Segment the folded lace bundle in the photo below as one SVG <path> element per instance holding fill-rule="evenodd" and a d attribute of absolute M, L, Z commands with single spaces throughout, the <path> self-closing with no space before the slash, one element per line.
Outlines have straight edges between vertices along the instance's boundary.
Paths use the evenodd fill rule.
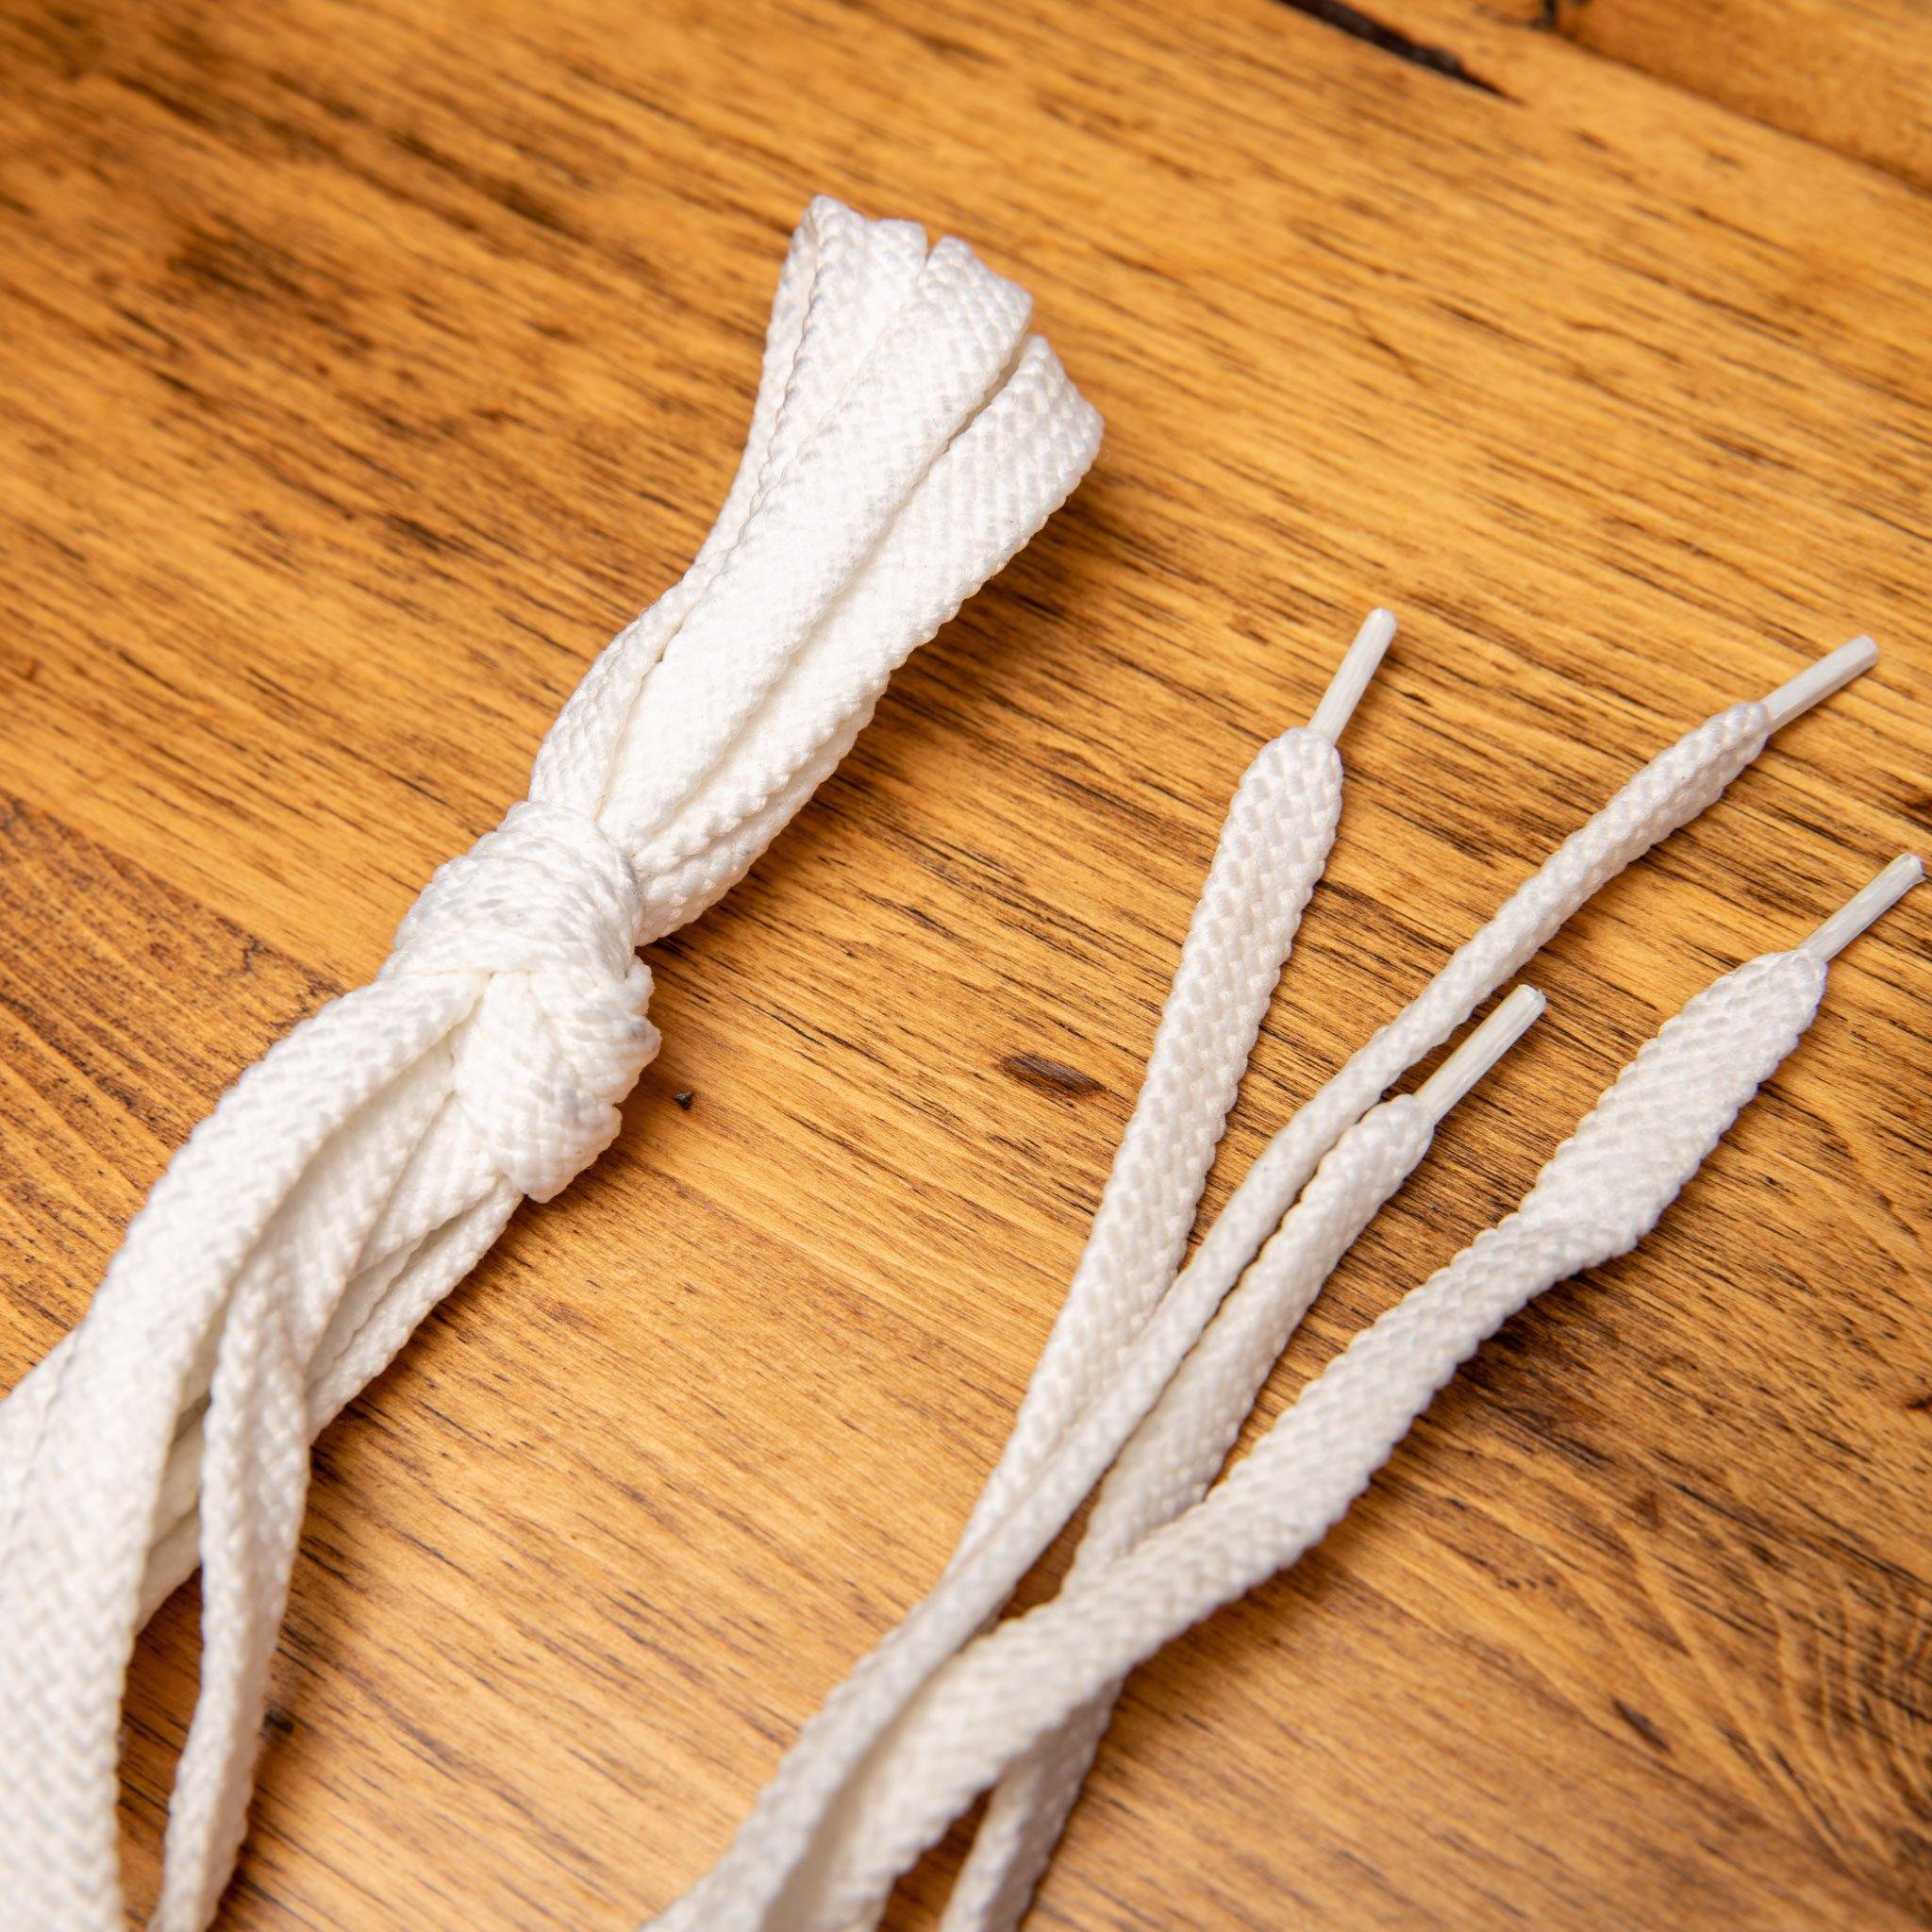
<path fill-rule="evenodd" d="M 1005 1932 L 1023 1917 L 1106 1726 L 1124 1673 L 1211 1610 L 1297 1558 L 1335 1523 L 1459 1363 L 1541 1289 L 1635 1246 L 1810 1023 L 1834 954 L 1920 878 L 1919 860 L 1902 857 L 1802 946 L 1757 959 L 1720 980 L 1662 1029 L 1550 1162 L 1521 1207 L 1354 1341 L 1229 1474 L 1215 1481 L 1272 1365 L 1335 1265 L 1426 1151 L 1437 1122 L 1541 1010 L 1541 995 L 1519 987 L 1413 1096 L 1380 1097 L 1528 960 L 1601 886 L 1713 802 L 1781 726 L 1868 668 L 1876 651 L 1857 639 L 1767 697 L 1723 710 L 1654 759 L 1538 870 L 1404 1012 L 1378 1032 L 1275 1136 L 1182 1268 L 1187 1234 L 1259 1021 L 1335 833 L 1341 793 L 1334 739 L 1388 642 L 1393 621 L 1377 612 L 1364 627 L 1311 726 L 1266 746 L 1236 796 L 1158 1034 L 1144 1085 L 1073 1284 L 1006 1447 L 943 1576 L 808 1723 L 723 1859 L 654 1924 L 664 1932 L 842 1932 L 874 1924 L 898 1875 L 983 1791 L 993 1793 L 944 1917 L 945 1932 Z M 1018 1581 L 1106 1476 L 1060 1595 L 1026 1615 L 989 1630 Z"/>
<path fill-rule="evenodd" d="M 83 1323 L 0 1407 L 0 1910 L 17 1932 L 120 1932 L 116 1766 L 123 1679 L 139 1624 L 199 1561 L 203 1571 L 202 1687 L 170 1807 L 158 1932 L 199 1932 L 212 1915 L 242 1837 L 266 1685 L 304 1508 L 309 1441 L 490 1246 L 521 1197 L 549 1200 L 613 1139 L 621 1102 L 658 1046 L 640 947 L 691 920 L 736 882 L 849 749 L 894 669 L 1023 546 L 1076 484 L 1097 451 L 1100 424 L 1028 325 L 1029 298 L 952 239 L 929 248 L 916 225 L 869 221 L 821 198 L 795 233 L 774 302 L 750 437 L 722 515 L 688 574 L 600 655 L 541 744 L 526 801 L 435 878 L 408 912 L 377 980 L 318 1012 L 244 1074 L 175 1158 L 130 1230 Z"/>

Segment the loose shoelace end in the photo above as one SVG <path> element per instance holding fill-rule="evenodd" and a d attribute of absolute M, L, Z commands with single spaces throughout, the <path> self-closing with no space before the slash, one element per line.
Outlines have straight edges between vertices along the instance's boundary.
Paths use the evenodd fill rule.
<path fill-rule="evenodd" d="M 1878 654 L 1875 642 L 1868 636 L 1859 636 L 1832 652 L 1768 695 L 1764 703 L 1771 719 L 1770 729 L 1774 732 L 1819 703 L 1840 691 L 1875 663 Z"/>
<path fill-rule="evenodd" d="M 1341 734 L 1376 671 L 1398 627 L 1394 614 L 1378 607 L 1364 621 L 1311 719 L 1308 728 L 1335 743 Z"/>
<path fill-rule="evenodd" d="M 1917 854 L 1900 854 L 1796 949 L 1827 963 L 1924 879 L 1924 868 Z"/>
<path fill-rule="evenodd" d="M 1417 1091 L 1417 1097 L 1438 1124 L 1525 1033 L 1546 1008 L 1546 996 L 1533 986 L 1520 984 L 1461 1043 Z"/>

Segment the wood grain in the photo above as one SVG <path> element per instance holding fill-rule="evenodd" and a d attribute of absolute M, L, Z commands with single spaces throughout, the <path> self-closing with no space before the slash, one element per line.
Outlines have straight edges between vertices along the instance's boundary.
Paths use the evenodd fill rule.
<path fill-rule="evenodd" d="M 1387 600 L 1407 627 L 1352 733 L 1344 828 L 1224 1151 L 1211 1206 L 1277 1123 L 1649 749 L 1862 626 L 1887 650 L 1877 673 L 1782 739 L 1716 811 L 1605 894 L 1535 965 L 1553 1008 L 1340 1272 L 1268 1395 L 1270 1414 L 1346 1336 L 1505 1207 L 1638 1041 L 1716 971 L 1793 937 L 1927 825 L 1928 199 L 1907 181 L 1459 0 L 1391 0 L 1381 43 L 1285 5 L 751 1 L 731 9 L 595 0 L 292 0 L 276 9 L 26 0 L 0 14 L 0 503 L 12 592 L 1 650 L 1 1354 L 13 1375 L 81 1312 L 126 1219 L 188 1126 L 279 1029 L 375 968 L 415 886 L 518 796 L 540 732 L 602 639 L 689 558 L 736 459 L 782 237 L 813 190 L 962 231 L 1037 292 L 1042 325 L 1110 425 L 1102 461 L 1069 510 L 900 677 L 853 758 L 736 893 L 654 956 L 665 1040 L 611 1154 L 558 1204 L 531 1211 L 322 1444 L 251 1842 L 224 1919 L 233 1928 L 632 1925 L 709 1863 L 803 1718 L 941 1565 L 1051 1320 L 1120 1130 L 1225 795 L 1259 740 L 1305 713 L 1360 609 Z M 1319 1553 L 1139 1674 L 1035 1921 L 1079 1926 L 1907 1927 L 1932 1914 L 1932 1343 L 1926 1307 L 1927 911 L 1912 902 L 1837 970 L 1825 1016 L 1641 1255 L 1547 1297 L 1481 1354 Z M 138 1900 L 151 1896 L 164 1783 L 192 1699 L 193 1586 L 142 1640 L 130 1700 L 126 1820 Z M 930 1924 L 956 1846 L 915 1874 L 894 1924 Z"/>
<path fill-rule="evenodd" d="M 1923 0 L 1707 0 L 1697 6 L 1674 5 L 1671 0 L 1488 0 L 1493 10 L 1559 32 L 1581 46 L 1729 106 L 1740 112 L 1900 175 L 1921 189 L 1932 189 L 1932 20 Z"/>

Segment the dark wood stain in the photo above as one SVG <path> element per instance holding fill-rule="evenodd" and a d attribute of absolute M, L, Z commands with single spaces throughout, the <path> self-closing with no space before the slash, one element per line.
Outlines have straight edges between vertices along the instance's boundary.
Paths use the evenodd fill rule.
<path fill-rule="evenodd" d="M 1026 1084 L 1061 1094 L 1078 1096 L 1103 1091 L 1103 1083 L 1074 1068 L 1039 1054 L 1023 1053 L 1005 1057 L 1000 1063 L 1003 1070 Z"/>

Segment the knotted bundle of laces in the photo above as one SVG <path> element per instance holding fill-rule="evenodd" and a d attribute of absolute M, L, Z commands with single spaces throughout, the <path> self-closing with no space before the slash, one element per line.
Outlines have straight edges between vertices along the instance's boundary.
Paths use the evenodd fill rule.
<path fill-rule="evenodd" d="M 528 797 L 424 891 L 375 984 L 325 1008 L 242 1078 L 161 1178 L 82 1325 L 0 1407 L 0 1908 L 25 1932 L 118 1932 L 115 1755 L 125 1661 L 141 1620 L 199 1561 L 204 1571 L 203 1683 L 171 1805 L 157 1932 L 202 1932 L 242 1838 L 263 1695 L 306 1496 L 308 1442 L 495 1239 L 519 1199 L 557 1194 L 616 1134 L 618 1106 L 657 1046 L 640 946 L 692 918 L 736 880 L 852 744 L 892 669 L 1040 527 L 1091 461 L 1099 425 L 1027 324 L 1027 301 L 962 247 L 819 201 L 798 231 L 780 283 L 747 451 L 721 518 L 688 575 L 600 657 L 541 748 Z M 1426 1153 L 1439 1121 L 1541 1011 L 1541 995 L 1518 987 L 1413 1094 L 1384 1096 L 1500 989 L 1603 884 L 1714 801 L 1780 727 L 1873 661 L 1860 639 L 1763 699 L 1721 711 L 1636 774 L 1278 1133 L 1182 1265 L 1226 1116 L 1341 817 L 1340 737 L 1395 629 L 1374 612 L 1311 721 L 1263 748 L 1234 799 L 1092 1234 L 1007 1446 L 938 1585 L 826 1702 L 714 1871 L 655 1923 L 665 1932 L 858 1932 L 875 1924 L 895 1878 L 978 1793 L 993 1795 L 945 1918 L 946 1932 L 1008 1932 L 1051 1855 L 1127 1671 L 1197 1619 L 1305 1552 L 1338 1519 L 1462 1358 L 1540 1289 L 1635 1244 L 1810 1022 L 1832 955 L 1920 876 L 1903 858 L 1802 945 L 1728 974 L 1662 1030 L 1547 1167 L 1523 1206 L 1357 1340 L 1228 1475 L 1221 1470 L 1272 1364 L 1341 1256 Z M 1098 1484 L 1099 1497 L 1059 1597 L 992 1628 L 1015 1585 Z"/>
<path fill-rule="evenodd" d="M 526 801 L 434 879 L 405 919 L 376 981 L 324 1008 L 242 1076 L 154 1188 L 83 1323 L 0 1407 L 0 1917 L 21 1932 L 120 1932 L 116 1762 L 123 1678 L 139 1623 L 199 1562 L 204 1573 L 202 1689 L 170 1806 L 157 1932 L 198 1932 L 212 1914 L 242 1837 L 265 1687 L 303 1511 L 309 1441 L 492 1243 L 519 1199 L 554 1196 L 611 1141 L 621 1103 L 658 1044 L 640 947 L 692 919 L 736 881 L 850 748 L 894 668 L 1028 540 L 1076 484 L 1096 452 L 1100 425 L 1028 324 L 1029 299 L 958 243 L 818 200 L 795 234 L 774 303 L 750 437 L 723 513 L 689 574 L 601 654 L 542 742 Z"/>

